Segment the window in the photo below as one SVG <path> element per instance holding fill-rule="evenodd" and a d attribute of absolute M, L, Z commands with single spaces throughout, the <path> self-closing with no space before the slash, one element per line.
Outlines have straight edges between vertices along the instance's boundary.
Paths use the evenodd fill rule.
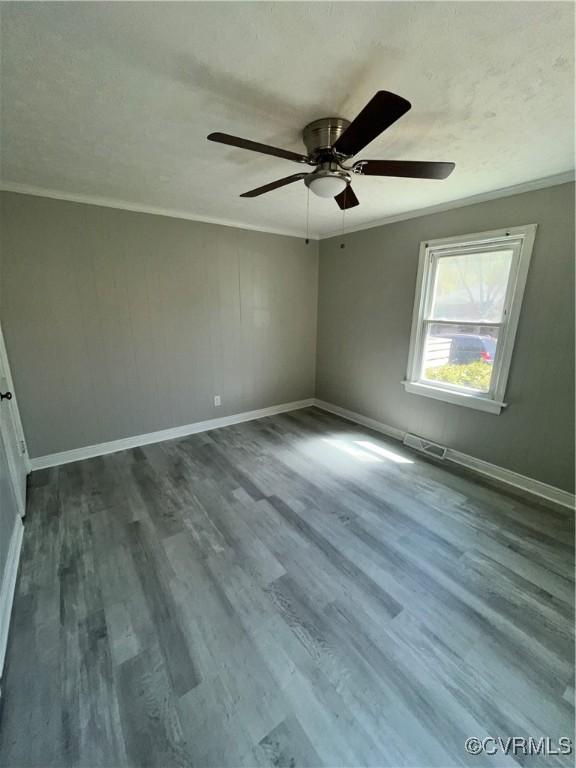
<path fill-rule="evenodd" d="M 504 406 L 504 396 L 525 283 L 536 229 L 536 224 L 503 230 L 421 243 L 418 275 L 410 347 L 408 374 L 404 385 L 406 391 L 498 414 Z"/>

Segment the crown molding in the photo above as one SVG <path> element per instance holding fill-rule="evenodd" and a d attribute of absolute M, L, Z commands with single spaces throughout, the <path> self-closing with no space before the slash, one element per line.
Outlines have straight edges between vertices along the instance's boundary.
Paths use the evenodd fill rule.
<path fill-rule="evenodd" d="M 180 219 L 252 231 L 304 239 L 305 235 L 300 231 L 278 229 L 247 224 L 231 220 L 197 215 L 189 212 L 139 204 L 113 198 L 101 197 L 91 195 L 66 193 L 61 191 L 17 183 L 0 181 L 0 191 L 9 192 L 64 201 L 97 206 Z M 318 235 L 310 234 L 309 240 L 319 240 Z"/>
<path fill-rule="evenodd" d="M 425 216 L 496 199 L 524 193 L 575 181 L 576 176 L 575 171 L 570 171 L 558 174 L 487 192 L 443 203 L 437 205 L 406 212 L 345 228 L 344 232 L 336 230 L 328 234 L 321 234 L 320 240 L 328 239 L 363 230 L 370 229 L 402 221 Z"/>
<path fill-rule="evenodd" d="M 201 216 L 189 212 L 139 204 L 113 198 L 101 197 L 83 194 L 75 194 L 24 184 L 0 181 L 0 191 L 10 192 L 71 202 L 181 219 L 245 230 L 291 237 L 304 238 L 304 234 L 298 231 L 256 226 L 221 218 Z M 575 170 L 563 173 L 443 203 L 437 205 L 405 212 L 345 228 L 344 232 L 337 230 L 323 234 L 309 234 L 309 240 L 318 241 L 353 233 L 411 219 L 443 212 L 466 206 L 575 181 Z"/>

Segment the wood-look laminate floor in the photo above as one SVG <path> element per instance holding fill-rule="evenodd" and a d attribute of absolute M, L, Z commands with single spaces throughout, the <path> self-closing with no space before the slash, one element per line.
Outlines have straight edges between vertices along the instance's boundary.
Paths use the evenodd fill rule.
<path fill-rule="evenodd" d="M 399 444 L 320 411 L 307 409 L 33 474 L 5 677 L 0 742 L 0 764 L 15 766 L 350 766 L 571 765 L 572 757 L 468 756 L 463 745 L 467 737 L 573 737 L 574 707 L 574 517 L 499 492 L 419 458 Z"/>

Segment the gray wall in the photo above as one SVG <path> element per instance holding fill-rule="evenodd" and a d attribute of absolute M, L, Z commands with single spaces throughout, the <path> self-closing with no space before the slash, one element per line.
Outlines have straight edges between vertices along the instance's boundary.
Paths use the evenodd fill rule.
<path fill-rule="evenodd" d="M 317 386 L 317 397 L 568 491 L 574 489 L 574 184 L 566 184 L 357 232 L 344 237 L 345 249 L 340 249 L 341 237 L 320 242 Z M 509 407 L 497 416 L 407 393 L 400 384 L 406 373 L 420 241 L 536 222 L 538 228 L 506 394 Z"/>
<path fill-rule="evenodd" d="M 309 397 L 314 394 L 317 290 L 317 244 L 306 245 L 298 239 L 22 195 L 2 193 L 0 313 L 31 457 Z M 339 237 L 320 243 L 318 343 L 316 396 L 558 487 L 574 490 L 574 356 L 574 184 L 567 184 L 350 234 L 342 251 Z M 506 396 L 509 406 L 499 417 L 405 393 L 400 382 L 405 376 L 420 240 L 528 223 L 539 224 Z M 213 407 L 213 394 L 222 395 L 223 407 Z"/>
<path fill-rule="evenodd" d="M 314 395 L 317 294 L 318 243 L 307 245 L 300 239 L 3 192 L 2 209 L 0 304 L 1 318 L 30 455 L 38 456 L 310 397 Z M 214 394 L 221 394 L 223 407 L 213 407 Z"/>

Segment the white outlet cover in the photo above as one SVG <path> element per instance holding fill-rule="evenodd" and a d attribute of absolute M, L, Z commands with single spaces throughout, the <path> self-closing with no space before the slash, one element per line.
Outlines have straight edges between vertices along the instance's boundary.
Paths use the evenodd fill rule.
<path fill-rule="evenodd" d="M 217 394 L 214 398 L 214 404 L 216 407 L 221 406 L 221 397 L 218 395 Z"/>

